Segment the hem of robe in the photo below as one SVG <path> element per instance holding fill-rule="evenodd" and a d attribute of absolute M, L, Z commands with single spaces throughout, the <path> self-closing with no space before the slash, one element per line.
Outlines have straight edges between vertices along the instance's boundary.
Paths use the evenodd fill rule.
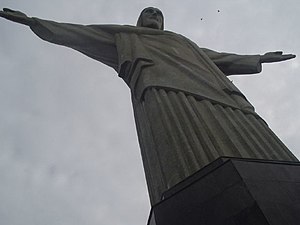
<path fill-rule="evenodd" d="M 210 101 L 207 99 L 199 99 L 192 95 L 183 92 L 152 87 L 146 90 L 142 101 L 133 101 L 136 124 L 146 177 L 151 203 L 152 205 L 160 201 L 162 195 L 165 191 L 221 156 L 275 160 L 292 161 L 298 161 L 297 159 L 256 113 L 250 113 L 240 109 Z"/>

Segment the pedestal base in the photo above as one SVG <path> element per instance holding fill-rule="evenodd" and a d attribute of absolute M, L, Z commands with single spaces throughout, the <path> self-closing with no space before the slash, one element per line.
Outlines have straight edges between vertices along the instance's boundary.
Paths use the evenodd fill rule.
<path fill-rule="evenodd" d="M 148 225 L 295 225 L 300 224 L 300 163 L 232 158 L 220 158 L 177 185 L 165 193 L 161 202 L 152 207 L 151 213 L 149 218 Z"/>

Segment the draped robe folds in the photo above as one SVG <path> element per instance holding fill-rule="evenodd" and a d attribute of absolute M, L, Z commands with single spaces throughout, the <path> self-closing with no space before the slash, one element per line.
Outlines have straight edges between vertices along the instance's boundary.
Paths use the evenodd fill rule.
<path fill-rule="evenodd" d="M 220 53 L 204 48 L 200 48 L 190 40 L 178 34 L 171 32 L 139 27 L 119 25 L 82 25 L 52 22 L 35 18 L 35 24 L 31 26 L 32 31 L 44 40 L 74 49 L 113 68 L 130 88 L 137 130 L 150 198 L 152 205 L 160 201 L 164 192 L 176 184 L 221 156 L 292 161 L 298 161 L 295 157 L 268 127 L 266 123 L 255 113 L 254 109 L 241 92 L 229 80 L 225 75 L 259 73 L 261 70 L 260 55 L 240 55 L 225 53 Z"/>

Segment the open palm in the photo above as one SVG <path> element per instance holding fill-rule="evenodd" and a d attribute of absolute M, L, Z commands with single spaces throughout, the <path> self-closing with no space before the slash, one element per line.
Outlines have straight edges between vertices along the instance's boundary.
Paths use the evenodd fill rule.
<path fill-rule="evenodd" d="M 25 13 L 6 8 L 2 8 L 4 9 L 0 11 L 0 17 L 2 17 L 8 20 L 19 23 L 26 25 L 27 25 L 31 26 L 34 20 L 26 15 Z"/>

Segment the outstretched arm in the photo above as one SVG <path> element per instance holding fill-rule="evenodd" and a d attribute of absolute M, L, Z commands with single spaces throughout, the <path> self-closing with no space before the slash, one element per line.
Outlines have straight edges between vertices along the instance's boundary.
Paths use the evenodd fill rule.
<path fill-rule="evenodd" d="M 84 25 L 64 23 L 60 23 L 52 21 L 39 19 L 34 17 L 29 17 L 21 12 L 5 8 L 0 12 L 0 16 L 9 20 L 15 22 L 29 26 L 34 33 L 42 39 L 52 43 L 69 47 L 78 51 L 117 70 L 118 68 L 118 58 L 114 35 L 120 26 L 115 27 L 108 25 Z"/>
<path fill-rule="evenodd" d="M 279 62 L 291 59 L 297 57 L 292 54 L 284 54 L 280 51 L 272 52 L 265 53 L 264 55 L 241 55 L 229 53 L 221 53 L 208 49 L 202 49 L 207 55 L 218 67 L 225 75 L 236 75 L 249 74 L 253 74 L 261 72 L 262 68 L 262 63 L 268 63 Z"/>

